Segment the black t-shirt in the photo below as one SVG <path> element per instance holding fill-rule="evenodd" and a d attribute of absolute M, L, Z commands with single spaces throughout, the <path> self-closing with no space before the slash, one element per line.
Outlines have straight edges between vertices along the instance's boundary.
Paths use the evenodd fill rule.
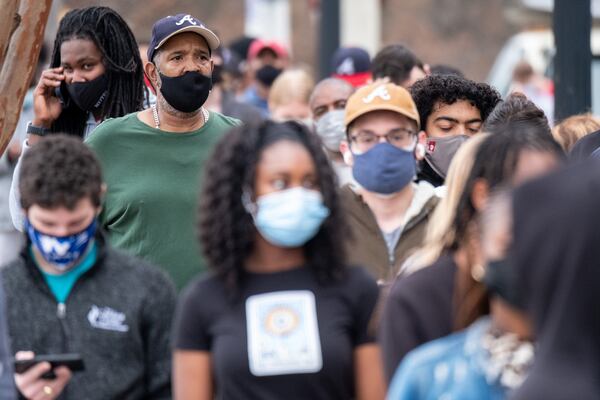
<path fill-rule="evenodd" d="M 223 282 L 213 275 L 190 284 L 180 300 L 175 324 L 174 343 L 175 349 L 205 351 L 212 354 L 212 368 L 216 385 L 215 397 L 222 399 L 286 399 L 350 399 L 354 397 L 353 350 L 358 346 L 376 341 L 370 321 L 378 298 L 378 289 L 374 280 L 361 268 L 350 268 L 345 278 L 340 282 L 325 286 L 318 283 L 312 271 L 307 266 L 291 270 L 262 274 L 248 273 L 245 277 L 238 300 L 229 300 Z"/>

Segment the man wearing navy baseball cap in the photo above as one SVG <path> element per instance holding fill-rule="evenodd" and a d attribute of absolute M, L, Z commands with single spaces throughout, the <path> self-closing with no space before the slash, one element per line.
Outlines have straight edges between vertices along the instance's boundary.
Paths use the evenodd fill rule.
<path fill-rule="evenodd" d="M 198 19 L 188 14 L 178 14 L 160 19 L 153 27 L 144 70 L 157 96 L 156 105 L 144 111 L 109 120 L 99 126 L 87 142 L 95 151 L 103 165 L 108 190 L 100 220 L 113 244 L 164 268 L 180 288 L 205 268 L 195 237 L 194 221 L 204 162 L 223 133 L 238 124 L 237 120 L 203 108 L 212 87 L 212 53 L 219 45 L 219 38 Z"/>
<path fill-rule="evenodd" d="M 360 87 L 367 84 L 371 78 L 371 71 L 370 73 L 371 64 L 370 57 L 367 51 L 359 47 L 343 47 L 337 49 L 332 58 L 333 77 L 344 80 L 349 83 L 354 87 Z"/>

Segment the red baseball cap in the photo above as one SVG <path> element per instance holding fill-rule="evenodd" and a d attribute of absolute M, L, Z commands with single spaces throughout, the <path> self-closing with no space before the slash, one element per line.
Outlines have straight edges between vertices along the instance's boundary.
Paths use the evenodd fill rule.
<path fill-rule="evenodd" d="M 288 53 L 285 47 L 281 44 L 275 41 L 268 41 L 260 39 L 255 39 L 250 46 L 248 50 L 248 60 L 251 60 L 257 57 L 260 52 L 266 49 L 268 49 L 274 52 L 278 58 L 288 58 Z"/>

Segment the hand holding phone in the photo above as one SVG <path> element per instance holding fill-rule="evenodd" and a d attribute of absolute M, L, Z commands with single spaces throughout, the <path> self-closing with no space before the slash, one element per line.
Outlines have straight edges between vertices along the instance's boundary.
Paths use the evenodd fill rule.
<path fill-rule="evenodd" d="M 39 355 L 32 358 L 24 359 L 15 359 L 14 364 L 15 371 L 17 374 L 21 374 L 28 370 L 36 364 L 43 362 L 46 362 L 50 364 L 52 370 L 60 366 L 64 366 L 73 372 L 83 371 L 85 367 L 82 359 L 80 355 L 75 353 L 69 353 L 67 354 Z"/>
<path fill-rule="evenodd" d="M 48 69 L 43 71 L 37 86 L 34 91 L 34 114 L 33 125 L 48 128 L 58 118 L 62 111 L 63 106 L 57 94 L 56 89 L 59 89 L 65 80 L 64 69 L 62 67 Z M 61 96 L 65 94 L 63 92 Z"/>
<path fill-rule="evenodd" d="M 55 399 L 60 395 L 72 376 L 71 370 L 64 364 L 66 360 L 52 360 L 52 355 L 50 361 L 45 361 L 49 356 L 43 356 L 35 357 L 34 352 L 18 352 L 15 356 L 15 370 L 23 371 L 14 375 L 16 385 L 20 393 L 27 398 L 36 398 Z M 79 361 L 74 361 L 78 357 L 67 357 L 71 366 L 75 369 L 83 368 L 83 363 L 79 357 Z M 43 376 L 52 371 L 54 378 L 47 379 Z M 77 364 L 81 361 L 81 365 Z"/>

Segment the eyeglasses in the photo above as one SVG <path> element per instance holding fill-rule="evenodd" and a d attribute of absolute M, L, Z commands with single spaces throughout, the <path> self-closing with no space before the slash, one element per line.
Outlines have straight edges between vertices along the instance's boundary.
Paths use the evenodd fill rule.
<path fill-rule="evenodd" d="M 381 138 L 385 138 L 386 141 L 397 148 L 403 148 L 411 145 L 412 139 L 416 132 L 405 128 L 397 128 L 384 135 L 378 135 L 372 132 L 368 132 L 362 131 L 354 135 L 350 135 L 351 142 L 354 143 L 359 151 L 364 152 L 368 151 L 380 142 Z"/>

